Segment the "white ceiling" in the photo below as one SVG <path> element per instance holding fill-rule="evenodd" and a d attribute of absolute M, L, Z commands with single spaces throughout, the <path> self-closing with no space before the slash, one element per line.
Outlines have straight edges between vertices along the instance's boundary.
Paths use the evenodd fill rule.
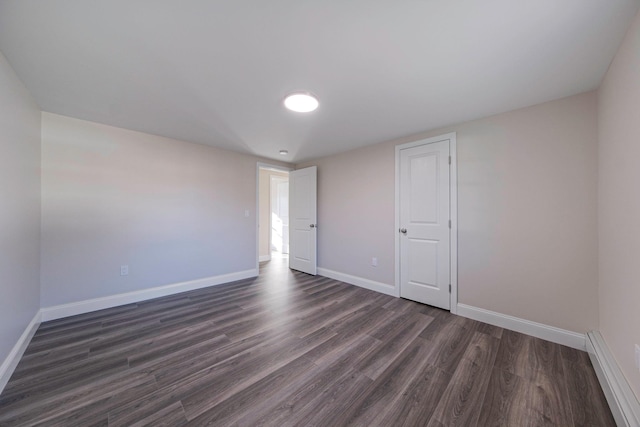
<path fill-rule="evenodd" d="M 554 99 L 594 89 L 599 84 L 639 4 L 637 0 L 278 0 L 102 0 L 0 0 L 0 48 L 43 110 L 135 130 L 290 161 L 297 162 Z M 281 104 L 285 95 L 296 90 L 308 90 L 320 97 L 320 108 L 314 113 L 303 114 L 286 111 Z M 286 159 L 277 153 L 281 148 L 290 151 Z"/>

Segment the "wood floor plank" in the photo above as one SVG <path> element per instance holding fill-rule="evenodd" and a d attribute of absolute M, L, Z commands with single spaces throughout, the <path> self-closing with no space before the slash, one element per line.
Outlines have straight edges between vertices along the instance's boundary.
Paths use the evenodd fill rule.
<path fill-rule="evenodd" d="M 459 426 L 472 427 L 477 425 L 477 420 L 480 413 L 489 379 L 487 372 L 491 372 L 499 344 L 498 340 L 485 334 L 475 332 L 440 401 L 431 419 L 448 426 Z"/>
<path fill-rule="evenodd" d="M 46 347 L 52 347 L 58 344 L 58 340 L 67 340 L 76 341 L 81 339 L 86 336 L 93 336 L 103 329 L 103 324 L 99 321 L 91 322 L 86 324 L 76 325 L 72 328 L 60 328 L 50 329 L 41 333 L 36 333 L 30 343 L 36 345 L 34 344 L 42 343 Z"/>
<path fill-rule="evenodd" d="M 96 333 L 88 335 L 80 339 L 71 339 L 65 340 L 64 338 L 53 343 L 35 343 L 32 347 L 31 343 L 25 352 L 25 355 L 29 356 L 43 352 L 48 352 L 52 350 L 59 352 L 69 352 L 81 349 L 88 349 L 95 345 L 99 345 L 121 339 L 130 340 L 135 337 L 138 331 L 143 331 L 148 332 L 152 330 L 156 330 L 162 326 L 157 319 L 149 321 L 145 320 L 136 324 L 135 328 L 130 328 L 124 329 L 116 327 L 104 328 Z"/>
<path fill-rule="evenodd" d="M 130 427 L 180 427 L 185 425 L 188 423 L 184 411 L 180 402 L 176 402 L 145 418 L 141 419 L 130 425 Z"/>
<path fill-rule="evenodd" d="M 138 304 L 135 303 L 129 304 L 87 313 L 81 314 L 59 319 L 43 322 L 38 329 L 37 333 L 43 333 L 50 329 L 57 329 L 67 327 L 72 327 L 94 322 L 106 318 L 111 318 L 119 313 L 134 313 L 138 308 Z"/>
<path fill-rule="evenodd" d="M 202 351 L 199 355 L 194 355 L 194 357 L 186 357 L 175 360 L 170 359 L 154 365 L 150 370 L 154 375 L 156 379 L 161 386 L 172 384 L 190 376 L 214 367 L 219 364 L 225 362 L 229 363 L 237 358 L 244 357 L 249 357 L 252 350 L 260 350 L 260 346 L 270 345 L 275 346 L 278 342 L 283 343 L 287 336 L 286 332 L 275 333 L 272 331 L 267 331 L 236 342 L 231 342 Z"/>
<path fill-rule="evenodd" d="M 530 336 L 511 331 L 504 331 L 501 340 L 501 345 L 496 360 L 496 366 L 518 376 L 530 380 L 536 377 L 538 372 L 542 372 L 546 375 L 554 377 L 562 378 L 564 373 L 562 363 L 561 346 Z"/>
<path fill-rule="evenodd" d="M 258 415 L 266 408 L 270 408 L 299 385 L 298 381 L 310 378 L 320 369 L 305 357 L 299 357 L 257 381 L 223 401 L 204 410 L 200 410 L 197 416 L 188 415 L 190 424 L 197 426 L 218 425 L 230 425 L 236 422 L 240 418 L 244 417 L 245 422 Z"/>
<path fill-rule="evenodd" d="M 531 407 L 532 409 L 528 416 L 528 418 L 535 422 L 534 425 L 568 425 L 575 424 L 570 406 L 563 404 L 567 401 L 567 397 L 564 381 L 546 374 L 539 370 L 535 376 L 529 384 L 529 387 L 533 389 L 531 393 L 533 395 Z M 565 379 L 562 375 L 560 378 Z"/>
<path fill-rule="evenodd" d="M 162 325 L 166 325 L 181 324 L 187 326 L 197 324 L 201 322 L 207 322 L 216 319 L 216 324 L 220 323 L 224 320 L 223 316 L 228 315 L 237 315 L 240 308 L 236 305 L 231 304 L 227 306 L 215 307 L 210 307 L 205 304 L 205 305 L 196 304 L 191 307 L 167 312 L 158 319 Z"/>
<path fill-rule="evenodd" d="M 410 317 L 404 325 L 384 335 L 378 336 L 378 338 L 381 342 L 376 349 L 355 366 L 358 370 L 370 378 L 374 380 L 401 354 L 416 338 L 433 319 L 429 316 L 418 313 L 412 313 Z"/>
<path fill-rule="evenodd" d="M 489 324 L 478 322 L 480 323 L 477 329 L 478 332 L 484 333 L 492 336 L 496 338 L 501 339 L 504 331 L 504 329 L 493 325 L 489 325 Z"/>
<path fill-rule="evenodd" d="M 223 401 L 235 394 L 256 383 L 265 377 L 291 363 L 311 349 L 324 342 L 334 334 L 328 330 L 323 330 L 304 338 L 297 338 L 291 337 L 288 346 L 280 346 L 278 342 L 277 347 L 265 348 L 263 352 L 257 353 L 241 364 L 236 365 L 233 369 L 221 376 L 212 375 L 210 385 L 206 390 L 215 390 L 216 397 L 207 396 L 206 393 L 191 393 L 181 399 L 187 418 L 191 419 L 205 411 L 211 406 Z"/>
<path fill-rule="evenodd" d="M 157 388 L 154 377 L 144 374 L 138 374 L 122 373 L 116 376 L 108 376 L 92 383 L 73 384 L 36 396 L 27 396 L 19 401 L 15 401 L 10 404 L 3 404 L 0 411 L 0 425 L 16 425 L 27 424 L 40 420 L 46 420 L 62 414 L 71 412 L 95 401 L 118 395 L 131 388 L 141 386 L 148 387 L 145 393 L 139 393 L 144 395 Z"/>
<path fill-rule="evenodd" d="M 259 277 L 42 323 L 0 397 L 0 426 L 141 426 L 145 425 L 324 426 L 444 426 L 461 425 L 546 426 L 613 425 L 613 420 L 586 353 L 454 315 L 447 311 L 355 287 L 332 279 L 289 270 L 285 257 L 261 264 Z"/>
<path fill-rule="evenodd" d="M 335 332 L 344 336 L 352 336 L 366 334 L 376 330 L 389 322 L 393 317 L 397 316 L 396 313 L 374 306 L 369 307 L 365 306 L 349 314 L 349 315 L 337 320 L 331 327 Z"/>
<path fill-rule="evenodd" d="M 378 425 L 383 426 L 393 425 L 402 426 L 417 426 L 426 425 L 429 421 L 433 419 L 432 415 L 440 401 L 443 392 L 451 379 L 451 375 L 431 365 L 427 364 L 417 371 L 415 376 L 410 382 L 401 397 L 386 409 L 380 416 L 381 420 Z"/>
<path fill-rule="evenodd" d="M 8 402 L 25 399 L 27 397 L 33 399 L 40 395 L 43 395 L 53 391 L 64 389 L 68 384 L 83 385 L 89 383 L 95 379 L 107 377 L 117 373 L 126 371 L 129 367 L 127 358 L 123 355 L 116 355 L 115 357 L 106 359 L 84 359 L 77 362 L 71 363 L 54 370 L 45 370 L 32 377 L 24 377 L 12 382 L 5 389 L 0 397 L 0 405 L 4 405 Z"/>
<path fill-rule="evenodd" d="M 137 364 L 172 352 L 215 336 L 220 333 L 210 332 L 211 325 L 204 323 L 195 327 L 180 329 L 157 337 L 152 340 L 142 340 L 138 342 L 133 342 L 129 350 L 118 347 L 97 357 L 91 354 L 76 361 L 67 360 L 60 366 L 56 365 L 58 369 L 43 369 L 32 372 L 28 375 L 21 375 L 14 379 L 3 396 L 9 397 L 16 393 L 20 393 L 29 388 L 34 384 L 38 384 L 38 392 L 44 393 L 49 390 L 57 388 L 60 384 L 72 381 L 76 378 L 81 378 L 84 382 L 96 375 L 102 376 L 116 370 L 125 370 L 131 366 L 132 359 Z M 223 337 L 218 341 L 220 342 L 227 338 Z"/>
<path fill-rule="evenodd" d="M 115 412 L 116 416 L 112 415 L 113 411 L 108 413 L 108 426 L 154 426 L 158 425 L 171 426 L 181 426 L 187 424 L 187 420 L 181 403 L 178 399 L 174 401 L 166 404 L 163 402 L 155 408 L 145 407 L 146 411 L 135 411 L 127 413 L 120 411 Z"/>
<path fill-rule="evenodd" d="M 476 332 L 472 329 L 463 328 L 455 322 L 440 322 L 439 331 L 437 334 L 429 334 L 430 352 L 425 356 L 430 364 L 445 372 L 452 374 L 457 368 L 472 339 Z M 424 330 L 429 330 L 430 324 Z M 422 332 L 421 337 L 426 336 Z"/>
<path fill-rule="evenodd" d="M 424 354 L 428 353 L 429 347 L 427 341 L 421 338 L 416 338 L 407 346 L 406 351 L 400 352 L 393 362 L 367 389 L 360 399 L 353 400 L 342 416 L 345 424 L 367 426 L 374 425 L 379 422 L 378 418 L 385 413 L 386 409 L 398 401 L 404 399 L 404 394 L 414 378 L 416 371 L 420 371 L 426 364 Z"/>
<path fill-rule="evenodd" d="M 356 294 L 339 298 L 334 304 L 327 307 L 323 310 L 317 312 L 309 316 L 299 316 L 299 323 L 296 329 L 296 333 L 300 336 L 303 337 L 321 328 L 331 326 L 345 317 L 365 306 L 368 305 L 368 301 Z"/>
<path fill-rule="evenodd" d="M 12 379 L 16 381 L 26 376 L 33 375 L 43 371 L 50 370 L 85 359 L 89 358 L 89 349 L 81 349 L 70 351 L 56 352 L 55 350 L 42 352 L 28 356 L 23 356 L 18 366 L 12 375 Z"/>
<path fill-rule="evenodd" d="M 46 427 L 52 426 L 69 427 L 79 427 L 108 424 L 108 411 L 124 404 L 142 394 L 145 394 L 158 389 L 151 376 L 149 376 L 143 381 L 123 387 L 115 393 L 106 393 L 102 395 L 98 395 L 93 399 L 85 399 L 75 406 L 67 405 L 62 406 L 59 411 L 50 411 L 42 416 L 29 422 L 30 425 Z"/>
<path fill-rule="evenodd" d="M 318 397 L 334 388 L 338 388 L 345 378 L 350 378 L 356 375 L 364 383 L 370 383 L 366 377 L 356 372 L 353 367 L 375 348 L 381 342 L 367 335 L 356 336 L 349 346 L 341 347 L 342 351 L 325 353 L 323 357 L 317 358 L 315 364 L 318 368 L 308 380 L 271 408 L 265 409 L 264 414 L 256 414 L 252 416 L 243 416 L 239 421 L 239 425 L 249 426 L 254 425 L 282 425 L 286 423 L 292 425 L 294 419 L 305 419 L 318 405 L 322 406 L 322 402 L 318 402 Z M 319 353 L 311 352 L 304 355 L 307 359 L 310 353 Z"/>
<path fill-rule="evenodd" d="M 574 361 L 563 359 L 563 366 L 565 370 L 568 394 L 568 399 L 575 425 L 582 426 L 600 426 L 605 427 L 617 425 L 610 411 L 602 410 L 602 403 L 605 398 L 601 388 L 599 387 L 597 378 L 593 369 L 589 361 L 584 359 Z"/>
<path fill-rule="evenodd" d="M 129 366 L 134 367 L 170 357 L 176 353 L 192 349 L 202 343 L 207 343 L 211 346 L 217 348 L 230 342 L 229 337 L 214 330 L 210 331 L 206 330 L 199 333 L 192 333 L 180 335 L 170 340 L 160 340 L 154 345 L 143 348 L 136 348 L 129 354 L 128 358 Z"/>
<path fill-rule="evenodd" d="M 332 388 L 344 377 L 351 377 L 355 372 L 350 366 L 348 355 L 326 367 L 318 367 L 310 370 L 310 377 L 278 402 L 260 413 L 251 412 L 242 416 L 236 423 L 240 426 L 280 426 L 286 423 L 293 425 L 305 418 L 307 414 L 313 411 L 314 405 L 319 405 L 318 398 L 322 393 Z M 356 350 L 349 355 L 354 356 L 357 352 Z M 365 377 L 361 377 L 366 381 Z"/>
<path fill-rule="evenodd" d="M 348 407 L 351 400 L 355 400 L 360 398 L 371 384 L 372 380 L 354 370 L 350 370 L 337 378 L 337 380 L 328 387 L 323 390 L 307 405 L 288 419 L 284 421 L 283 426 L 305 425 L 314 426 L 344 426 L 343 413 Z"/>
<path fill-rule="evenodd" d="M 505 427 L 522 424 L 525 427 L 523 421 L 529 422 L 526 417 L 528 410 L 526 409 L 530 404 L 530 397 L 528 394 L 529 389 L 526 380 L 504 369 L 500 369 L 494 367 L 492 373 L 479 418 L 478 426 L 488 426 Z"/>
<path fill-rule="evenodd" d="M 565 403 L 566 399 L 566 390 L 561 382 L 555 380 L 538 371 L 537 377 L 530 381 L 503 369 L 494 368 L 492 374 L 480 416 L 478 425 L 502 426 L 506 427 L 516 425 L 525 427 L 530 426 L 557 426 L 574 425 L 570 409 Z"/>

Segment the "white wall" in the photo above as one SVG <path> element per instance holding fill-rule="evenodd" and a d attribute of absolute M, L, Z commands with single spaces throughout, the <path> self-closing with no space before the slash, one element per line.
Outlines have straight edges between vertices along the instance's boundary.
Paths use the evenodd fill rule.
<path fill-rule="evenodd" d="M 38 311 L 40 302 L 39 264 L 40 206 L 40 109 L 13 71 L 4 56 L 0 52 L 0 364 L 5 360 L 9 353 Z"/>
<path fill-rule="evenodd" d="M 638 398 L 640 398 L 640 373 L 634 362 L 634 344 L 640 344 L 640 224 L 640 118 L 640 15 L 637 15 L 607 73 L 599 90 L 598 120 L 599 134 L 599 293 L 600 331 Z"/>
<path fill-rule="evenodd" d="M 260 158 L 47 113 L 42 114 L 42 306 L 47 307 L 201 278 L 254 269 L 256 261 L 256 163 Z M 129 276 L 120 276 L 120 265 L 129 265 Z M 250 212 L 249 218 L 243 215 L 246 209 Z"/>
<path fill-rule="evenodd" d="M 497 312 L 581 333 L 597 328 L 597 162 L 596 95 L 592 92 L 445 128 L 401 140 L 376 145 L 300 164 L 296 167 L 318 165 L 318 262 L 320 267 L 388 284 L 394 284 L 394 147 L 398 144 L 452 131 L 457 131 L 459 235 L 459 302 Z M 371 256 L 378 257 L 379 267 L 371 267 Z"/>

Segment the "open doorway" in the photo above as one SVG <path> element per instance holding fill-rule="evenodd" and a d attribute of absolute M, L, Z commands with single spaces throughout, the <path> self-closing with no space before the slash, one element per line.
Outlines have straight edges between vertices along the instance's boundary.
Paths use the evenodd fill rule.
<path fill-rule="evenodd" d="M 288 258 L 289 248 L 289 175 L 288 171 L 261 164 L 258 169 L 258 202 L 259 206 L 258 225 L 258 262 L 269 261 L 274 258 L 280 259 Z"/>
<path fill-rule="evenodd" d="M 270 177 L 270 217 L 271 221 L 270 228 L 270 244 L 271 253 L 276 252 L 284 255 L 289 253 L 289 183 L 288 176 L 272 175 Z"/>

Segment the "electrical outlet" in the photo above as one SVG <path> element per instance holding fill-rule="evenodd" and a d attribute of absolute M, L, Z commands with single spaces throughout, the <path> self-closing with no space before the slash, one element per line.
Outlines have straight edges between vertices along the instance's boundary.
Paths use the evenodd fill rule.
<path fill-rule="evenodd" d="M 249 217 L 250 213 L 250 210 L 246 209 L 244 212 L 244 216 L 247 217 Z"/>
<path fill-rule="evenodd" d="M 125 276 L 129 274 L 129 269 L 128 265 L 121 265 L 120 270 L 120 274 L 121 276 Z"/>
<path fill-rule="evenodd" d="M 378 265 L 378 261 L 377 257 L 372 257 L 371 261 L 371 265 L 375 267 L 379 266 Z"/>
<path fill-rule="evenodd" d="M 635 347 L 635 360 L 637 369 L 640 371 L 640 345 L 636 344 Z"/>

